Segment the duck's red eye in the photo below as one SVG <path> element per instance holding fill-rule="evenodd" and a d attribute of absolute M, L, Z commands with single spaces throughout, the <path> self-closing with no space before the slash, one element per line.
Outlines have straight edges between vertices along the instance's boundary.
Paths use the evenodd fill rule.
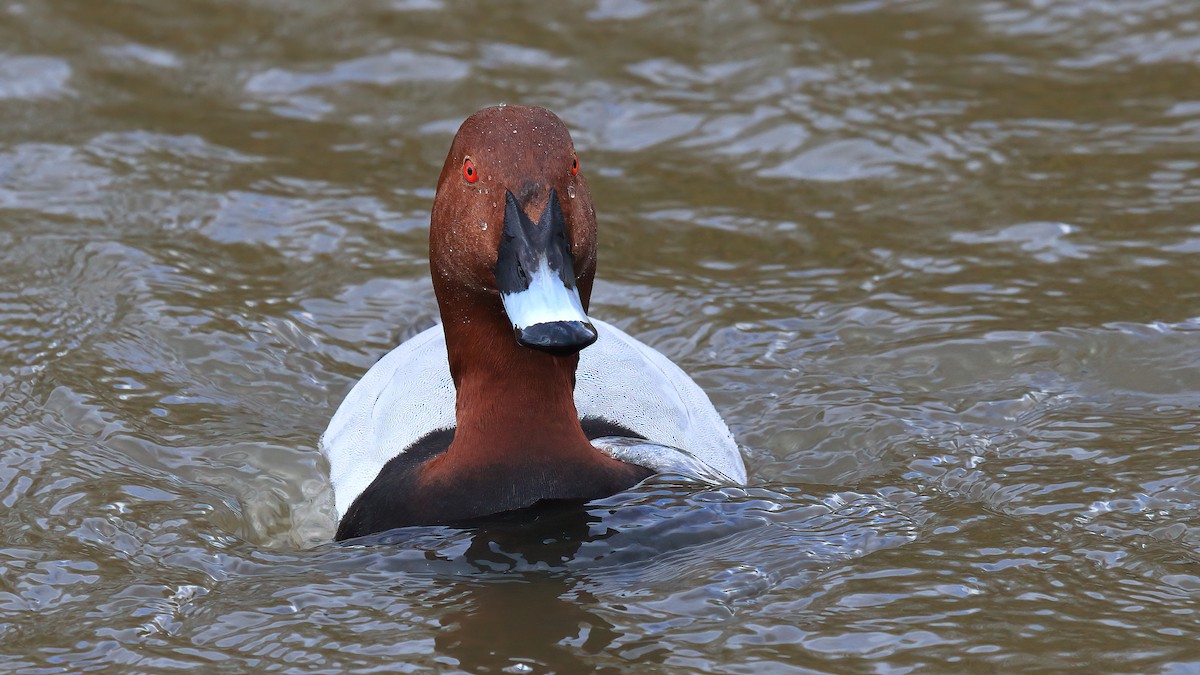
<path fill-rule="evenodd" d="M 573 158 L 572 166 L 570 172 L 572 176 L 578 175 L 579 171 L 579 162 L 577 156 Z"/>
<path fill-rule="evenodd" d="M 473 162 L 470 158 L 464 159 L 463 170 L 463 178 L 469 183 L 475 183 L 478 179 L 478 172 Z"/>

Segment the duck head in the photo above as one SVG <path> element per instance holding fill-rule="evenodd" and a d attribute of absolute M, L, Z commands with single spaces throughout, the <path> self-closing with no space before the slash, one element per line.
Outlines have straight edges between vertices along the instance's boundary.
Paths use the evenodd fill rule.
<path fill-rule="evenodd" d="M 500 331 L 488 330 L 489 324 L 504 320 L 508 336 L 521 348 L 560 357 L 573 356 L 598 338 L 587 314 L 596 266 L 596 221 L 590 193 L 567 128 L 557 116 L 544 108 L 528 106 L 498 106 L 483 109 L 465 120 L 457 132 L 440 175 L 431 218 L 430 261 L 433 283 L 452 356 L 456 343 L 470 335 L 471 349 L 487 349 Z"/>

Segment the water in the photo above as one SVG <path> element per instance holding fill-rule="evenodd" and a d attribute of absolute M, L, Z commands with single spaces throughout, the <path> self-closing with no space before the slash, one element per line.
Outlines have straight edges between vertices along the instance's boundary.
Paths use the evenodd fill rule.
<path fill-rule="evenodd" d="M 1183 673 L 1200 670 L 1200 257 L 1200 7 L 1168 0 L 651 3 L 629 0 L 559 3 L 177 1 L 97 4 L 47 0 L 0 5 L 0 669 L 9 672 L 200 669 L 232 671 L 454 670 L 504 672 L 1064 671 Z M 600 267 L 592 311 L 663 351 L 705 387 L 746 451 L 749 487 L 712 487 L 666 476 L 581 510 L 460 530 L 414 527 L 367 546 L 336 547 L 318 435 L 349 386 L 388 348 L 434 323 L 425 239 L 434 184 L 455 127 L 479 106 L 505 101 L 548 105 L 570 125 L 600 213 Z"/>

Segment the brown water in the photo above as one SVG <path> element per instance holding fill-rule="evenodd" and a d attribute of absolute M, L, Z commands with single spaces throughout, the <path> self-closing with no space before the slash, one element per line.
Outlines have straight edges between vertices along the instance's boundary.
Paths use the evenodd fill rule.
<path fill-rule="evenodd" d="M 0 2 L 0 671 L 38 673 L 97 669 L 337 672 L 344 670 L 835 672 L 986 671 L 1200 672 L 1200 4 L 1171 0 L 654 3 L 629 0 L 559 3 L 188 1 L 88 2 Z M 426 234 L 434 182 L 455 127 L 477 107 L 503 101 L 549 105 L 570 124 L 600 212 L 601 261 L 592 311 L 655 346 L 696 376 L 744 446 L 752 481 L 746 489 L 710 489 L 666 477 L 547 523 L 478 529 L 409 528 L 372 547 L 335 547 L 319 434 L 349 386 L 391 345 L 432 324 L 437 312 L 427 277 Z"/>

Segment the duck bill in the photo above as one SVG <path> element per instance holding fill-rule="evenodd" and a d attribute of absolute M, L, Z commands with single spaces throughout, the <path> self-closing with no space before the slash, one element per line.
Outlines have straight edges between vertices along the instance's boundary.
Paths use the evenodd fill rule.
<path fill-rule="evenodd" d="M 494 271 L 505 312 L 512 323 L 516 341 L 523 346 L 556 355 L 566 355 L 576 353 L 596 341 L 598 334 L 584 311 L 578 291 L 563 215 L 555 191 L 551 188 L 546 206 L 536 223 L 521 208 L 511 192 L 506 191 L 506 204 L 501 242 Z"/>

